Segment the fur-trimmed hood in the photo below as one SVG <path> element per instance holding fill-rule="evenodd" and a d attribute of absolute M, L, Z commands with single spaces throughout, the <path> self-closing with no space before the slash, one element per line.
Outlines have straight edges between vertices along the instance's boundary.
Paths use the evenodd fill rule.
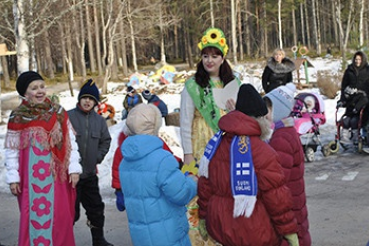
<path fill-rule="evenodd" d="M 273 57 L 270 57 L 267 62 L 267 67 L 268 67 L 275 73 L 288 73 L 294 71 L 296 68 L 294 62 L 287 57 L 283 58 L 282 62 L 281 63 L 277 63 Z"/>

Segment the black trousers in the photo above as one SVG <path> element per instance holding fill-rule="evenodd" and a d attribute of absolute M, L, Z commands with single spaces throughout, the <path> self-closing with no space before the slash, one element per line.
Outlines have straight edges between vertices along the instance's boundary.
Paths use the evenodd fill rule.
<path fill-rule="evenodd" d="M 81 203 L 86 212 L 87 219 L 90 221 L 92 226 L 100 228 L 103 228 L 105 219 L 104 212 L 104 208 L 105 206 L 102 200 L 99 189 L 98 182 L 98 178 L 95 174 L 94 176 L 82 179 L 80 179 L 77 185 L 77 197 L 75 207 L 75 217 L 74 221 L 76 222 L 80 217 L 80 203 Z"/>

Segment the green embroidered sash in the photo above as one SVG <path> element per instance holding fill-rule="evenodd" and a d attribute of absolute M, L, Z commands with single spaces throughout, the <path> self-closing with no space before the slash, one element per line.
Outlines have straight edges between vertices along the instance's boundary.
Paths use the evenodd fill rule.
<path fill-rule="evenodd" d="M 206 122 L 213 131 L 215 132 L 219 131 L 218 122 L 221 116 L 221 110 L 216 104 L 213 97 L 212 88 L 218 88 L 214 82 L 214 81 L 210 79 L 209 84 L 210 85 L 205 88 L 200 87 L 196 82 L 194 77 L 193 77 L 186 81 L 185 85 L 187 90 L 193 101 L 195 106 L 199 111 L 204 118 Z M 224 87 L 222 82 L 220 82 L 223 88 Z M 239 83 L 240 85 L 240 81 L 236 78 Z"/>

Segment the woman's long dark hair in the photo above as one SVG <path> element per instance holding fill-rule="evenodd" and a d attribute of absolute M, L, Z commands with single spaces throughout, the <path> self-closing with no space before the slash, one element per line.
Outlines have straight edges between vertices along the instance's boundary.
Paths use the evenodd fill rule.
<path fill-rule="evenodd" d="M 209 85 L 210 77 L 208 73 L 205 69 L 201 60 L 197 65 L 197 70 L 195 74 L 195 82 L 203 88 L 207 87 Z M 229 64 L 225 58 L 224 61 L 220 67 L 219 76 L 221 80 L 224 84 L 224 86 L 234 79 L 234 76 L 231 68 Z M 219 55 L 223 57 L 223 53 L 217 48 L 213 47 L 206 47 L 201 51 L 201 55 L 206 54 L 214 54 Z"/>

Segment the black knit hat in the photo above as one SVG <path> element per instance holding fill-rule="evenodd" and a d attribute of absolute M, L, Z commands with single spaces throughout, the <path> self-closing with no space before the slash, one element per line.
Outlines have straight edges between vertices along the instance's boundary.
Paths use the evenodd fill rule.
<path fill-rule="evenodd" d="M 78 96 L 78 100 L 79 102 L 81 98 L 86 97 L 90 97 L 94 99 L 97 105 L 99 103 L 100 99 L 100 94 L 98 89 L 95 83 L 92 79 L 90 79 L 85 82 L 85 83 L 81 88 Z"/>
<path fill-rule="evenodd" d="M 247 115 L 255 117 L 259 117 L 264 116 L 268 113 L 268 110 L 265 103 L 260 95 L 256 90 L 251 84 L 243 84 L 240 88 L 238 93 L 236 105 L 236 110 L 240 111 Z"/>
<path fill-rule="evenodd" d="M 30 83 L 31 83 L 36 80 L 43 80 L 43 79 L 39 73 L 32 71 L 26 71 L 28 72 L 24 72 L 17 78 L 16 85 L 16 89 L 19 94 L 19 95 L 24 97 L 24 95 Z"/>
<path fill-rule="evenodd" d="M 128 86 L 127 89 L 127 93 L 132 93 L 136 90 L 131 86 Z"/>
<path fill-rule="evenodd" d="M 147 100 L 151 100 L 150 99 L 152 96 L 151 92 L 149 90 L 145 90 L 142 92 L 142 96 Z"/>

